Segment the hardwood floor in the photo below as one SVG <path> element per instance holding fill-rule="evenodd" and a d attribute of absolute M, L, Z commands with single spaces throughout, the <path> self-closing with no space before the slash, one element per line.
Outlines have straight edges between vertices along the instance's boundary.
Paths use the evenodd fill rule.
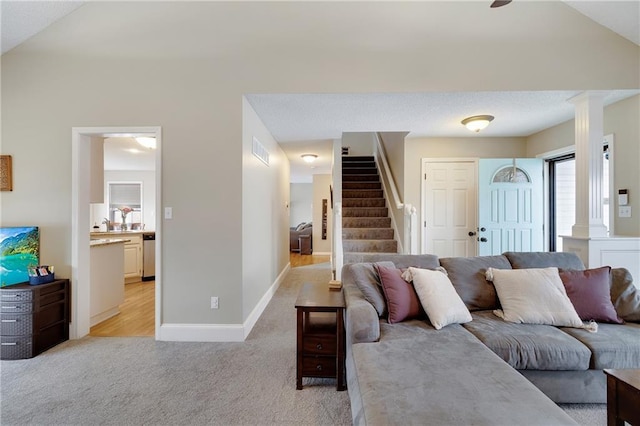
<path fill-rule="evenodd" d="M 330 255 L 301 255 L 298 253 L 290 252 L 290 263 L 292 268 L 295 267 L 304 266 L 321 263 L 330 262 Z"/>
<path fill-rule="evenodd" d="M 96 325 L 90 329 L 90 336 L 111 337 L 134 336 L 155 336 L 155 281 L 147 281 L 128 284 L 125 285 L 125 299 L 124 303 L 120 305 L 120 313 L 113 317 Z"/>
<path fill-rule="evenodd" d="M 120 307 L 119 314 L 91 328 L 90 336 L 111 337 L 138 336 L 155 336 L 155 281 L 125 284 L 125 301 Z M 330 255 L 302 255 L 298 253 L 290 252 L 290 259 L 291 267 L 297 267 L 330 262 Z"/>

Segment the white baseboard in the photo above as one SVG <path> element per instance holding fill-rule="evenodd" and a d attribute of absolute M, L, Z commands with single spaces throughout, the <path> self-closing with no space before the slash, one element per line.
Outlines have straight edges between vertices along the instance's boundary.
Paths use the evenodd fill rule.
<path fill-rule="evenodd" d="M 290 263 L 288 263 L 276 279 L 275 281 L 259 301 L 245 321 L 244 324 L 244 338 L 246 339 L 252 329 L 262 313 L 286 276 L 290 269 Z"/>
<path fill-rule="evenodd" d="M 115 307 L 110 309 L 106 311 L 99 314 L 95 315 L 90 318 L 90 328 L 120 313 L 118 306 Z"/>
<path fill-rule="evenodd" d="M 329 256 L 333 253 L 329 252 L 314 252 L 311 254 L 316 255 L 329 255 Z"/>
<path fill-rule="evenodd" d="M 158 341 L 206 342 L 240 342 L 244 341 L 284 279 L 290 268 L 290 263 L 286 266 L 260 300 L 250 314 L 243 324 L 161 324 L 159 334 Z"/>

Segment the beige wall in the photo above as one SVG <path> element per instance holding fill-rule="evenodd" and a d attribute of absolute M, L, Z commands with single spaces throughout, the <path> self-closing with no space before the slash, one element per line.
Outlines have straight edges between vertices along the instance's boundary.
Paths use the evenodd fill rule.
<path fill-rule="evenodd" d="M 331 207 L 330 189 L 331 181 L 331 175 L 313 175 L 313 254 L 330 254 L 332 249 L 333 219 L 333 211 Z M 323 199 L 327 199 L 327 233 L 325 241 L 322 238 L 322 203 Z"/>
<path fill-rule="evenodd" d="M 0 192 L 2 225 L 40 225 L 42 258 L 55 266 L 59 276 L 71 276 L 71 128 L 85 126 L 162 126 L 162 205 L 173 207 L 174 219 L 162 222 L 162 322 L 178 324 L 239 324 L 251 310 L 281 267 L 288 242 L 286 204 L 288 184 L 277 171 L 263 186 L 258 180 L 263 174 L 242 168 L 252 166 L 243 132 L 243 95 L 247 93 L 355 93 L 390 92 L 621 89 L 640 88 L 640 47 L 587 19 L 561 2 L 520 2 L 517 13 L 511 20 L 476 2 L 90 2 L 1 57 L 2 154 L 14 155 L 14 192 Z M 405 199 L 419 206 L 419 188 L 407 188 L 412 181 L 419 185 L 419 157 L 436 155 L 410 142 L 405 157 Z M 278 223 L 269 236 L 262 226 L 256 233 L 249 219 L 260 209 L 268 210 L 269 221 L 258 220 L 259 225 Z M 220 296 L 220 310 L 210 310 L 209 297 Z M 491 45 L 491 49 L 468 49 L 470 39 L 477 45 Z M 259 248 L 265 261 L 247 257 Z M 633 162 L 638 151 L 619 152 Z M 545 31 L 530 31 L 541 22 L 545 22 Z M 443 155 L 476 155 L 458 150 Z M 201 264 L 215 273 L 202 276 Z M 273 215 L 282 210 L 282 224 Z M 247 186 L 257 181 L 256 190 Z M 269 198 L 269 204 L 255 204 Z"/>
<path fill-rule="evenodd" d="M 421 192 L 422 178 L 422 159 L 427 158 L 515 158 L 526 157 L 526 142 L 524 138 L 484 138 L 480 137 L 460 138 L 412 138 L 410 136 L 406 138 L 405 149 L 405 173 L 404 178 L 405 184 L 404 193 L 406 202 L 416 206 L 418 223 L 422 214 L 422 196 Z M 418 232 L 418 247 L 421 247 L 422 232 Z"/>
<path fill-rule="evenodd" d="M 291 227 L 296 226 L 302 222 L 307 222 L 312 221 L 313 193 L 313 187 L 312 183 L 292 183 L 290 186 L 290 214 L 289 223 Z"/>
<path fill-rule="evenodd" d="M 614 190 L 625 188 L 629 190 L 629 204 L 632 208 L 632 218 L 620 218 L 615 214 L 614 230 L 617 235 L 630 236 L 640 236 L 640 166 L 640 126 L 639 122 L 640 112 L 640 94 L 608 106 L 604 110 L 604 135 L 614 134 Z M 531 157 L 559 149 L 573 146 L 575 142 L 575 123 L 573 119 L 533 135 L 527 138 L 527 155 Z"/>
<path fill-rule="evenodd" d="M 247 318 L 258 302 L 285 269 L 289 261 L 289 229 L 288 208 L 290 201 L 289 162 L 285 154 L 261 121 L 247 100 L 243 98 L 243 126 L 242 138 L 243 142 L 242 189 L 242 280 L 243 322 Z M 252 154 L 253 137 L 256 137 L 269 153 L 269 166 L 265 164 Z M 228 309 L 234 309 L 233 304 Z"/>

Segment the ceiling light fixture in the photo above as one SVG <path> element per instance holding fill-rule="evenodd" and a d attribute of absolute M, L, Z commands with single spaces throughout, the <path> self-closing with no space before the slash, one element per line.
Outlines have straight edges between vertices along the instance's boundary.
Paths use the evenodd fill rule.
<path fill-rule="evenodd" d="M 472 116 L 464 119 L 460 122 L 464 125 L 471 131 L 478 132 L 483 129 L 487 127 L 494 117 L 490 115 L 478 115 L 476 116 Z"/>
<path fill-rule="evenodd" d="M 156 147 L 156 138 L 154 137 L 137 137 L 135 138 L 138 143 L 146 148 L 151 149 L 155 149 Z"/>
<path fill-rule="evenodd" d="M 310 163 L 314 162 L 316 160 L 318 156 L 315 154 L 303 154 L 301 157 L 305 162 Z"/>

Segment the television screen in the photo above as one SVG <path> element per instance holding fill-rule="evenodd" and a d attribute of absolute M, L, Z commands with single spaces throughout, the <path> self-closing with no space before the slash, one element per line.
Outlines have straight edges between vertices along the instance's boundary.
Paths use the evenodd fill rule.
<path fill-rule="evenodd" d="M 24 282 L 29 280 L 28 267 L 39 265 L 39 231 L 38 227 L 0 227 L 0 285 L 3 287 Z"/>

